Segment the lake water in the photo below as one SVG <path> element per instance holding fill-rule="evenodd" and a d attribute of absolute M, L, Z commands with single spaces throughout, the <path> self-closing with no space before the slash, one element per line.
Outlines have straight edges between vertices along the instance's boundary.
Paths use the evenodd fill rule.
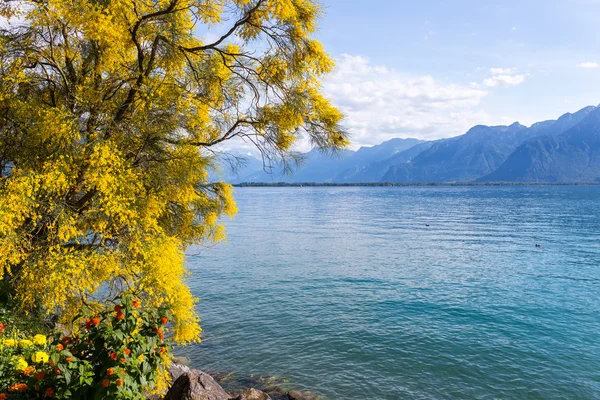
<path fill-rule="evenodd" d="M 228 225 L 228 242 L 207 248 L 197 247 L 189 250 L 190 285 L 201 300 L 198 307 L 204 330 L 204 343 L 185 349 L 195 365 L 206 370 L 235 371 L 241 374 L 257 373 L 288 378 L 294 386 L 314 390 L 329 399 L 361 400 L 372 399 L 600 399 L 600 186 L 508 186 L 504 187 L 461 187 L 237 188 L 236 195 L 240 212 Z"/>

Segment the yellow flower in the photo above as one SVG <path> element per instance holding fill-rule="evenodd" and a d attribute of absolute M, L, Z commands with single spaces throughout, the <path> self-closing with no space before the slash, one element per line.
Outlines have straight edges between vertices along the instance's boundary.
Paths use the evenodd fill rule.
<path fill-rule="evenodd" d="M 46 336 L 40 334 L 33 336 L 33 343 L 36 345 L 44 345 L 47 343 L 47 339 Z"/>
<path fill-rule="evenodd" d="M 25 359 L 21 357 L 13 356 L 13 360 L 16 362 L 15 369 L 16 370 L 22 372 L 28 367 L 28 364 Z"/>
<path fill-rule="evenodd" d="M 145 361 L 145 357 L 144 354 L 141 354 L 136 358 L 140 361 L 138 362 L 143 362 Z"/>
<path fill-rule="evenodd" d="M 4 341 L 3 339 L 3 344 L 9 347 L 16 347 L 17 345 L 17 341 L 13 339 L 5 339 Z"/>
<path fill-rule="evenodd" d="M 19 341 L 19 347 L 29 347 L 33 345 L 33 342 L 31 340 L 23 339 Z"/>
<path fill-rule="evenodd" d="M 32 361 L 38 363 L 44 363 L 48 361 L 49 359 L 49 355 L 46 353 L 42 351 L 36 351 L 32 356 Z"/>

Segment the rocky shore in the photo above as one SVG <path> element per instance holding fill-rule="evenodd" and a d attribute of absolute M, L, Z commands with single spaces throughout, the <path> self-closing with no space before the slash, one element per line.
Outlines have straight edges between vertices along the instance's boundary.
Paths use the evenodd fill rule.
<path fill-rule="evenodd" d="M 172 384 L 166 395 L 162 400 L 321 400 L 318 395 L 309 391 L 301 391 L 293 390 L 287 391 L 278 386 L 261 385 L 259 380 L 254 380 L 253 383 L 261 387 L 251 387 L 244 389 L 240 389 L 226 390 L 219 384 L 218 380 L 224 380 L 227 376 L 215 374 L 215 378 L 209 374 L 199 370 L 189 368 L 188 366 L 181 364 L 175 363 L 172 364 L 169 372 L 172 379 Z M 150 400 L 159 400 L 157 397 Z"/>

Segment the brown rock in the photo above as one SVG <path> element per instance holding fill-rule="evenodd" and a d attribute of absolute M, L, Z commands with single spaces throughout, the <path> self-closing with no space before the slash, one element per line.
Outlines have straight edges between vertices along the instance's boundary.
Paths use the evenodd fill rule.
<path fill-rule="evenodd" d="M 164 398 L 164 400 L 228 400 L 229 396 L 224 390 L 210 375 L 198 370 L 191 370 L 180 375 L 174 382 Z"/>
<path fill-rule="evenodd" d="M 232 397 L 231 400 L 272 400 L 270 396 L 266 393 L 256 389 L 252 388 L 247 390 L 246 390 L 240 394 L 235 397 Z"/>
<path fill-rule="evenodd" d="M 291 391 L 287 393 L 287 396 L 289 400 L 320 400 L 320 398 L 316 393 L 308 391 Z"/>
<path fill-rule="evenodd" d="M 252 388 L 247 390 L 243 393 L 243 395 L 246 399 L 247 400 L 271 400 L 271 397 L 266 393 L 256 389 Z"/>

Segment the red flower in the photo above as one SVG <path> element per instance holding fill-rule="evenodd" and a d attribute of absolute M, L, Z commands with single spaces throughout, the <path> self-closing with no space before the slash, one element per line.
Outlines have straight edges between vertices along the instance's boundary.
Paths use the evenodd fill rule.
<path fill-rule="evenodd" d="M 119 311 L 118 313 L 117 311 L 117 318 L 118 320 L 122 320 L 124 319 L 124 315 L 123 313 Z"/>
<path fill-rule="evenodd" d="M 5 325 L 2 323 L 0 323 L 0 333 L 3 333 L 5 330 Z"/>
<path fill-rule="evenodd" d="M 102 386 L 106 388 L 108 387 L 110 383 L 109 379 L 106 378 L 102 380 Z"/>
<path fill-rule="evenodd" d="M 169 319 L 165 316 L 163 316 L 162 318 L 161 316 L 161 320 L 160 318 L 162 324 L 164 325 L 167 324 L 168 320 Z"/>
<path fill-rule="evenodd" d="M 112 368 L 108 368 L 106 372 L 107 375 L 110 376 L 114 374 L 114 370 Z"/>
<path fill-rule="evenodd" d="M 92 324 L 94 325 L 98 325 L 100 322 L 100 318 L 96 317 L 92 319 Z"/>
<path fill-rule="evenodd" d="M 137 309 L 138 307 L 139 309 L 140 304 L 137 300 L 133 300 L 132 303 L 133 307 Z"/>
<path fill-rule="evenodd" d="M 123 382 L 120 378 L 116 380 L 116 385 L 118 386 L 122 386 L 123 384 Z"/>
<path fill-rule="evenodd" d="M 85 328 L 89 330 L 91 327 L 91 320 L 90 318 L 86 318 L 85 322 L 86 322 L 85 326 L 87 327 Z"/>
<path fill-rule="evenodd" d="M 55 371 L 55 372 L 57 375 L 61 375 L 62 373 L 62 371 L 61 370 L 57 368 Z"/>
<path fill-rule="evenodd" d="M 131 352 L 131 350 L 127 348 L 125 350 L 125 354 L 129 356 Z"/>
<path fill-rule="evenodd" d="M 4 393 L 0 393 L 0 400 L 7 400 L 7 395 Z"/>
<path fill-rule="evenodd" d="M 34 375 L 34 378 L 37 380 L 41 380 L 45 378 L 46 377 L 46 373 L 42 371 L 43 372 L 39 372 Z"/>
<path fill-rule="evenodd" d="M 70 340 L 71 339 L 67 336 L 66 336 L 62 338 L 61 342 L 64 344 L 68 344 Z"/>
<path fill-rule="evenodd" d="M 51 388 L 47 388 L 45 392 L 45 397 L 52 398 L 54 394 L 54 390 Z"/>
<path fill-rule="evenodd" d="M 110 357 L 112 360 L 116 360 L 117 358 L 117 356 L 116 352 L 111 352 Z"/>
<path fill-rule="evenodd" d="M 64 347 L 63 345 L 59 343 L 57 346 L 57 348 L 60 352 L 61 351 L 65 348 Z"/>
<path fill-rule="evenodd" d="M 114 307 L 114 311 L 117 313 L 119 313 L 121 311 L 122 307 L 121 305 L 117 305 Z"/>

